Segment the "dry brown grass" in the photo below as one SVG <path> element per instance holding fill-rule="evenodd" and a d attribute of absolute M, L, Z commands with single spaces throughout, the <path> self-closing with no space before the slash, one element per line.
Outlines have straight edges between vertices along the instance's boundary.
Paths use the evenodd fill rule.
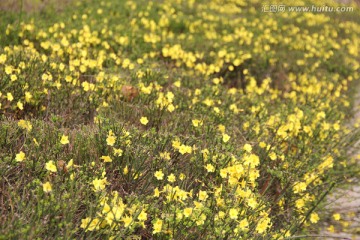
<path fill-rule="evenodd" d="M 53 0 L 1 0 L 0 3 L 0 11 L 6 11 L 19 12 L 22 10 L 25 12 L 30 13 L 42 11 L 45 7 L 49 5 L 53 7 L 57 10 L 63 10 L 65 6 L 71 2 L 73 1 L 71 0 L 63 0 L 59 1 Z"/>

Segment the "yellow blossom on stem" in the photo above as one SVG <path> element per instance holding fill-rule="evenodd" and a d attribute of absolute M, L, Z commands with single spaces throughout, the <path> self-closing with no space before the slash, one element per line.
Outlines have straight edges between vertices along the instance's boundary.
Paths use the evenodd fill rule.
<path fill-rule="evenodd" d="M 96 191 L 100 191 L 104 189 L 105 189 L 106 184 L 107 182 L 106 178 L 100 179 L 97 178 L 93 180 L 92 183 L 94 187 L 95 192 Z"/>
<path fill-rule="evenodd" d="M 246 152 L 251 153 L 252 149 L 252 146 L 249 144 L 245 144 L 243 148 Z"/>
<path fill-rule="evenodd" d="M 171 173 L 167 178 L 168 181 L 172 183 L 176 181 L 176 179 L 175 175 Z"/>
<path fill-rule="evenodd" d="M 62 145 L 65 145 L 69 143 L 69 141 L 68 136 L 64 135 L 62 135 L 60 142 Z"/>
<path fill-rule="evenodd" d="M 157 179 L 158 180 L 163 180 L 164 175 L 162 171 L 163 170 L 158 170 L 160 171 L 156 171 L 154 175 Z"/>
<path fill-rule="evenodd" d="M 190 217 L 193 211 L 193 209 L 191 208 L 185 208 L 183 211 L 184 216 L 186 217 Z"/>
<path fill-rule="evenodd" d="M 123 223 L 124 221 L 124 226 L 125 228 L 129 227 L 133 220 L 134 219 L 130 216 L 124 216 L 122 219 Z"/>
<path fill-rule="evenodd" d="M 141 117 L 140 122 L 141 124 L 146 125 L 147 125 L 149 121 L 148 121 L 147 117 Z"/>
<path fill-rule="evenodd" d="M 230 138 L 230 136 L 229 135 L 225 133 L 225 134 L 222 135 L 222 139 L 224 143 L 228 142 Z"/>
<path fill-rule="evenodd" d="M 238 217 L 239 212 L 238 211 L 237 209 L 231 208 L 229 212 L 230 219 L 237 219 Z"/>
<path fill-rule="evenodd" d="M 341 219 L 341 215 L 339 213 L 335 213 L 334 215 L 333 213 L 333 218 L 335 221 L 339 221 Z"/>
<path fill-rule="evenodd" d="M 115 136 L 111 130 L 110 130 L 106 140 L 107 144 L 107 145 L 112 146 L 115 144 L 116 140 L 117 137 Z"/>
<path fill-rule="evenodd" d="M 84 231 L 92 231 L 96 229 L 96 230 L 99 229 L 100 225 L 99 227 L 100 220 L 96 218 L 92 220 L 89 218 L 84 218 L 86 219 L 82 219 L 82 223 L 80 227 L 84 229 L 86 230 Z"/>
<path fill-rule="evenodd" d="M 45 164 L 45 167 L 48 171 L 56 173 L 57 172 L 57 168 L 54 162 L 54 161 L 51 160 L 49 161 Z"/>
<path fill-rule="evenodd" d="M 47 182 L 43 184 L 43 191 L 46 193 L 48 193 L 52 191 L 52 184 L 51 186 L 50 182 Z"/>
<path fill-rule="evenodd" d="M 317 213 L 312 213 L 310 216 L 310 222 L 313 223 L 317 223 L 319 220 L 320 219 Z"/>
<path fill-rule="evenodd" d="M 159 219 L 158 219 L 154 222 L 153 227 L 153 231 L 152 233 L 154 234 L 159 233 L 161 232 L 162 228 L 163 221 Z"/>
<path fill-rule="evenodd" d="M 112 162 L 112 159 L 108 156 L 103 156 L 99 159 L 101 159 L 105 162 Z"/>
<path fill-rule="evenodd" d="M 21 162 L 26 159 L 26 156 L 24 152 L 22 151 L 20 151 L 17 155 L 16 153 L 16 158 L 14 159 L 18 162 Z"/>

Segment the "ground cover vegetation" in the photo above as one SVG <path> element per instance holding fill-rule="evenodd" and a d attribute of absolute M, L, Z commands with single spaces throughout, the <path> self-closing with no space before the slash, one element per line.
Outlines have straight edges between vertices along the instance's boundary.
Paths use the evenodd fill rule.
<path fill-rule="evenodd" d="M 351 117 L 352 98 L 359 75 L 360 24 L 359 9 L 353 4 L 354 12 L 313 13 L 296 12 L 270 13 L 262 12 L 262 1 L 222 0 L 205 1 L 183 0 L 155 1 L 108 1 L 87 0 L 71 2 L 60 11 L 51 6 L 30 12 L 3 11 L 0 17 L 0 159 L 0 239 L 148 239 L 284 239 L 316 232 L 322 219 L 329 217 L 321 209 L 326 195 L 338 184 L 352 180 L 359 170 L 349 152 L 353 143 L 359 138 L 357 126 L 346 124 Z M 317 5 L 317 1 L 297 1 L 298 5 Z M 340 215 L 334 212 L 333 221 L 341 221 Z M 337 5 L 330 1 L 324 4 Z"/>

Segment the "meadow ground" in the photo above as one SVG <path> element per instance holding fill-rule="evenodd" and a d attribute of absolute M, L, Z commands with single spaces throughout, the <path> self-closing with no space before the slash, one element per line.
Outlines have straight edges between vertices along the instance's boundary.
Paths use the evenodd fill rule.
<path fill-rule="evenodd" d="M 358 213 L 356 208 L 345 214 L 340 208 L 328 207 L 328 200 L 345 184 L 357 185 L 359 178 L 359 146 L 355 144 L 360 140 L 359 123 L 354 121 L 355 95 L 359 88 L 360 10 L 357 4 L 340 5 L 333 1 L 292 1 L 291 5 L 274 0 L 269 3 L 258 1 L 227 0 L 107 1 L 93 0 L 57 2 L 53 1 L 0 1 L 0 115 L 0 239 L 298 239 L 329 238 L 341 231 L 356 239 L 360 231 L 351 222 Z"/>

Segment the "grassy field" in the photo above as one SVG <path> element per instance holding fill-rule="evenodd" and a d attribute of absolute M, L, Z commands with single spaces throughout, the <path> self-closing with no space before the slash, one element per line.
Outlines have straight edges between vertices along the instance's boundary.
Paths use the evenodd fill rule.
<path fill-rule="evenodd" d="M 282 4 L 275 0 L 271 2 L 231 0 L 108 1 L 86 0 L 55 4 L 51 1 L 3 1 L 0 5 L 0 92 L 0 239 L 306 239 L 317 234 L 324 221 L 330 222 L 329 232 L 346 231 L 349 224 L 336 212 L 323 211 L 325 197 L 336 187 L 359 177 L 359 167 L 351 153 L 353 144 L 360 139 L 358 124 L 348 125 L 352 116 L 353 98 L 359 83 L 360 11 L 355 3 L 350 11 L 318 12 L 290 11 L 287 4 L 282 12 L 269 12 L 267 7 Z M 336 9 L 341 6 L 332 1 L 292 1 L 292 6 L 327 6 Z"/>

